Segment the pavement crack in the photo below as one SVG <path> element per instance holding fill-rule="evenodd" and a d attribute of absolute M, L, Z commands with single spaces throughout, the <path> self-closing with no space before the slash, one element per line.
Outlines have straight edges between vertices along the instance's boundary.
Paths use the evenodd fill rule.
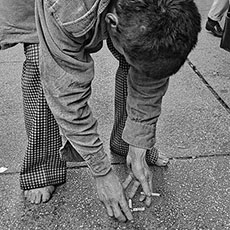
<path fill-rule="evenodd" d="M 0 64 L 8 64 L 21 63 L 23 61 L 0 61 Z"/>
<path fill-rule="evenodd" d="M 218 94 L 206 80 L 204 77 L 192 62 L 187 58 L 187 62 L 188 64 L 193 70 L 201 80 L 204 84 L 210 91 L 218 101 L 224 108 L 230 115 L 230 109 L 226 102 L 221 98 Z"/>
<path fill-rule="evenodd" d="M 203 158 L 218 157 L 230 157 L 230 153 L 223 153 L 221 154 L 213 154 L 205 155 L 187 156 L 169 157 L 169 160 L 186 160 Z M 67 167 L 68 170 L 71 170 L 84 168 L 88 168 L 87 164 L 83 164 L 81 163 L 80 165 L 70 166 Z M 11 175 L 15 175 L 21 173 L 18 171 L 10 171 L 8 172 L 0 173 L 0 177 L 3 176 Z M 126 164 L 125 160 L 124 162 L 113 162 L 112 165 L 124 165 Z"/>
<path fill-rule="evenodd" d="M 224 153 L 220 154 L 212 154 L 204 155 L 188 156 L 183 156 L 168 158 L 171 160 L 183 160 L 196 159 L 203 158 L 218 157 L 229 157 L 230 155 L 230 153 Z"/>

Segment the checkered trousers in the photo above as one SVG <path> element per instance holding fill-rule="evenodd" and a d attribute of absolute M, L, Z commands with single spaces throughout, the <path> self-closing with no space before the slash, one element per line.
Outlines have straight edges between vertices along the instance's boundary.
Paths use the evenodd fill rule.
<path fill-rule="evenodd" d="M 127 95 L 127 76 L 129 69 L 130 66 L 126 61 L 123 55 L 120 54 L 114 47 L 110 39 L 107 39 L 107 45 L 109 49 L 113 55 L 119 62 L 119 66 L 116 74 L 115 81 L 115 114 L 114 119 L 115 119 L 111 135 L 110 142 L 110 146 L 111 152 L 119 155 L 126 156 L 128 152 L 129 146 L 122 138 L 122 133 L 124 129 L 126 120 L 127 118 L 126 103 Z M 146 162 L 151 165 L 156 163 L 159 154 L 158 151 L 154 146 L 151 150 L 147 150 L 146 157 Z"/>
<path fill-rule="evenodd" d="M 63 183 L 66 181 L 66 163 L 60 160 L 59 149 L 61 146 L 61 138 L 59 134 L 59 128 L 46 102 L 41 83 L 39 75 L 39 44 L 24 44 L 24 52 L 26 58 L 23 64 L 22 78 L 21 80 L 22 84 L 23 100 L 25 123 L 26 131 L 28 138 L 28 142 L 26 151 L 20 173 L 20 187 L 24 190 Z"/>

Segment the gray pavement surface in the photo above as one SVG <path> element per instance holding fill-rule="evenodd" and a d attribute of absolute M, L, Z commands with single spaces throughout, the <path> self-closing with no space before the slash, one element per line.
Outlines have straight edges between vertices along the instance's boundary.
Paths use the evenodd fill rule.
<path fill-rule="evenodd" d="M 0 174 L 0 230 L 28 230 L 32 229 L 45 230 L 84 229 L 107 230 L 120 229 L 137 230 L 206 229 L 221 230 L 230 229 L 230 142 L 230 96 L 229 92 L 230 84 L 230 53 L 219 48 L 220 39 L 213 36 L 205 31 L 204 25 L 212 0 L 196 0 L 202 16 L 202 29 L 197 47 L 191 54 L 189 58 L 202 76 L 197 75 L 190 66 L 186 63 L 178 73 L 171 78 L 169 89 L 163 100 L 162 114 L 158 122 L 157 137 L 157 146 L 170 157 L 170 165 L 166 168 L 150 167 L 154 174 L 154 191 L 160 193 L 161 197 L 154 198 L 152 206 L 143 212 L 134 213 L 135 223 L 119 223 L 106 216 L 104 208 L 98 200 L 93 179 L 84 163 L 69 164 L 68 168 L 67 183 L 58 188 L 49 203 L 40 205 L 33 205 L 24 201 L 19 185 L 19 173 L 20 167 L 26 147 L 26 136 L 24 127 L 20 79 L 24 57 L 22 46 L 18 45 L 8 50 L 0 52 L 0 72 L 1 80 L 0 103 L 0 167 L 6 167 L 7 171 Z M 114 74 L 118 63 L 104 47 L 99 53 L 94 54 L 96 69 L 96 75 L 93 85 L 93 95 L 90 102 L 93 111 L 99 122 L 99 132 L 105 144 L 105 148 L 109 152 L 109 139 L 113 121 Z M 124 158 L 111 156 L 114 167 L 121 180 L 127 176 Z M 138 194 L 134 200 L 134 207 L 144 206 L 138 200 Z"/>

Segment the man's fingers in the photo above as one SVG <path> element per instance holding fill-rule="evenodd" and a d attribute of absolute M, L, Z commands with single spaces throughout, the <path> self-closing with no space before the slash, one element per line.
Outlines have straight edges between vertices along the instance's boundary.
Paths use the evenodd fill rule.
<path fill-rule="evenodd" d="M 121 201 L 120 200 L 120 205 L 123 212 L 127 218 L 128 220 L 132 220 L 133 218 L 132 214 L 130 210 L 124 197 L 123 197 Z"/>
<path fill-rule="evenodd" d="M 140 182 L 136 180 L 135 181 L 132 186 L 131 191 L 129 193 L 129 198 L 131 198 L 131 199 L 135 196 L 136 192 L 138 189 L 140 185 Z"/>
<path fill-rule="evenodd" d="M 152 194 L 153 190 L 153 176 L 152 172 L 150 172 L 149 177 L 149 183 L 150 191 Z"/>
<path fill-rule="evenodd" d="M 144 175 L 140 177 L 139 180 L 141 184 L 143 190 L 146 196 L 151 196 L 151 192 L 148 181 L 147 182 L 147 177 L 145 177 Z"/>
<path fill-rule="evenodd" d="M 107 202 L 105 203 L 104 204 L 107 210 L 107 214 L 111 217 L 113 217 L 114 214 L 112 209 L 108 203 Z"/>
<path fill-rule="evenodd" d="M 139 200 L 141 202 L 143 202 L 145 200 L 146 196 L 143 194 L 141 194 Z"/>
<path fill-rule="evenodd" d="M 126 221 L 126 217 L 123 215 L 121 210 L 118 204 L 119 203 L 113 203 L 112 206 L 114 215 L 117 220 L 118 218 L 118 221 L 123 222 L 125 222 Z"/>
<path fill-rule="evenodd" d="M 145 195 L 141 195 L 140 200 L 140 201 L 144 201 L 145 199 L 145 203 L 148 208 L 151 204 L 152 199 L 151 198 L 152 188 L 153 184 L 152 179 L 152 174 L 153 173 L 149 172 L 147 177 L 146 178 L 146 182 L 148 186 L 147 190 L 148 191 L 144 190 L 144 186 L 143 188 Z M 149 194 L 148 192 L 149 190 Z"/>
<path fill-rule="evenodd" d="M 147 207 L 150 207 L 152 199 L 151 200 L 151 196 L 147 196 L 145 200 L 145 203 Z"/>
<path fill-rule="evenodd" d="M 133 178 L 131 175 L 132 174 L 129 174 L 125 181 L 122 183 L 123 188 L 126 189 L 131 182 Z"/>
<path fill-rule="evenodd" d="M 148 179 L 150 191 L 152 194 L 153 190 L 153 176 L 151 172 L 150 172 L 148 176 Z M 146 199 L 145 203 L 148 208 L 151 204 L 152 198 L 150 197 L 146 197 L 149 199 Z"/>

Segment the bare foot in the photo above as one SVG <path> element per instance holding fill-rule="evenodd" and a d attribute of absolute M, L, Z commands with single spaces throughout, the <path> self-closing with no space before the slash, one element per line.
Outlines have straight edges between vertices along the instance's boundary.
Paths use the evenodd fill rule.
<path fill-rule="evenodd" d="M 162 167 L 166 166 L 169 162 L 169 158 L 165 155 L 159 151 L 154 147 L 154 148 L 150 149 L 152 150 L 147 150 L 146 155 L 146 162 L 150 165 L 155 165 L 161 167 Z"/>
<path fill-rule="evenodd" d="M 169 162 L 169 158 L 164 155 L 165 154 L 159 153 L 157 161 L 155 163 L 156 166 L 160 166 L 161 167 L 166 166 Z"/>
<path fill-rule="evenodd" d="M 24 193 L 25 198 L 32 203 L 35 204 L 45 203 L 45 202 L 49 201 L 52 195 L 55 190 L 55 187 L 53 186 L 45 186 L 47 187 L 38 188 L 29 190 L 25 190 Z"/>

